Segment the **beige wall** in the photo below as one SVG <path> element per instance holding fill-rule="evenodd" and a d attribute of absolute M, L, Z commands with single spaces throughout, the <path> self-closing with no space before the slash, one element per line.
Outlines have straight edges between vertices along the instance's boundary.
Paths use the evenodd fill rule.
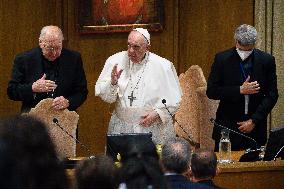
<path fill-rule="evenodd" d="M 118 51 L 124 50 L 126 46 L 127 33 L 96 34 L 90 35 L 79 35 L 76 29 L 76 16 L 77 0 L 24 0 L 20 1 L 14 0 L 1 0 L 0 5 L 0 100 L 1 105 L 0 110 L 0 117 L 4 117 L 19 112 L 20 104 L 7 99 L 6 91 L 7 83 L 10 77 L 12 65 L 15 54 L 31 48 L 37 45 L 39 32 L 42 26 L 50 24 L 58 25 L 62 27 L 66 40 L 64 43 L 66 47 L 81 52 L 87 77 L 89 93 L 87 101 L 79 108 L 78 112 L 80 116 L 79 127 L 79 140 L 91 148 L 94 153 L 103 152 L 105 143 L 105 135 L 112 108 L 98 98 L 94 96 L 94 85 L 104 64 L 105 59 L 109 56 Z M 152 51 L 174 62 L 178 73 L 184 72 L 192 65 L 196 64 L 202 67 L 206 77 L 208 76 L 213 57 L 216 52 L 230 47 L 234 45 L 232 37 L 234 29 L 241 23 L 253 24 L 253 0 L 164 0 L 166 13 L 165 22 L 165 28 L 162 32 L 152 33 Z M 78 146 L 78 155 L 88 155 L 85 151 Z"/>

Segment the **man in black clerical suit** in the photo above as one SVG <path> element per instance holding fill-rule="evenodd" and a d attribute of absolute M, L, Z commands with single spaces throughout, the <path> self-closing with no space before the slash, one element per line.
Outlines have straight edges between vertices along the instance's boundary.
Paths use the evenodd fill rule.
<path fill-rule="evenodd" d="M 63 35 L 61 29 L 56 26 L 46 26 L 42 28 L 39 38 L 39 47 L 30 50 L 17 55 L 14 61 L 12 73 L 12 77 L 8 84 L 7 93 L 10 99 L 17 101 L 22 101 L 21 112 L 27 112 L 41 100 L 47 98 L 54 98 L 52 106 L 55 109 L 59 110 L 68 108 L 70 110 L 75 110 L 85 101 L 88 92 L 86 79 L 81 56 L 78 52 L 73 51 L 62 48 Z"/>
<path fill-rule="evenodd" d="M 190 163 L 191 157 L 191 149 L 189 144 L 186 140 L 179 138 L 176 138 L 166 141 L 162 148 L 161 161 L 164 169 L 166 181 L 170 189 L 206 189 L 211 187 L 202 184 L 196 183 L 191 182 L 186 176 L 189 172 Z"/>
<path fill-rule="evenodd" d="M 267 139 L 267 117 L 276 103 L 278 98 L 277 82 L 275 58 L 261 50 L 255 49 L 255 45 L 257 36 L 257 32 L 255 28 L 249 25 L 243 24 L 236 29 L 234 37 L 236 43 L 235 47 L 220 53 L 216 54 L 214 62 L 211 68 L 211 72 L 208 79 L 207 90 L 207 96 L 211 99 L 220 100 L 216 115 L 216 119 L 217 123 L 246 135 L 256 140 L 258 146 L 265 144 Z M 251 140 L 236 134 L 230 132 L 230 137 L 232 146 L 232 150 L 238 150 L 250 147 L 255 147 L 255 143 Z M 215 149 L 217 152 L 221 129 L 215 125 L 212 136 L 215 141 Z"/>

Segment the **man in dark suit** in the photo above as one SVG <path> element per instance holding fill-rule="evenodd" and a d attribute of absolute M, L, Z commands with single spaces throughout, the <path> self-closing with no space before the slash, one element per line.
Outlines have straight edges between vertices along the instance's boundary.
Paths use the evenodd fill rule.
<path fill-rule="evenodd" d="M 218 174 L 219 170 L 217 166 L 217 158 L 216 154 L 212 151 L 198 149 L 192 154 L 190 170 L 190 174 L 192 181 L 209 187 L 213 189 L 222 189 L 222 188 L 214 184 L 213 179 L 217 174 Z"/>
<path fill-rule="evenodd" d="M 256 140 L 258 145 L 263 145 L 266 143 L 267 117 L 276 103 L 278 98 L 277 81 L 275 59 L 274 57 L 260 50 L 255 49 L 255 45 L 257 36 L 257 32 L 255 28 L 249 25 L 244 24 L 237 28 L 234 36 L 236 43 L 235 47 L 220 53 L 216 54 L 214 62 L 211 68 L 211 72 L 208 79 L 207 90 L 206 94 L 211 99 L 220 100 L 216 115 L 216 122 L 222 125 L 246 135 Z M 230 137 L 232 145 L 232 150 L 238 150 L 256 146 L 253 141 L 231 132 Z M 215 141 L 215 149 L 217 152 L 221 129 L 215 125 L 212 136 Z"/>
<path fill-rule="evenodd" d="M 22 101 L 21 112 L 27 112 L 39 102 L 43 99 L 48 98 L 54 98 L 52 105 L 54 109 L 61 110 L 68 108 L 70 110 L 75 110 L 85 101 L 88 92 L 87 87 L 87 83 L 80 53 L 62 48 L 63 35 L 61 29 L 56 26 L 46 26 L 42 28 L 39 40 L 39 47 L 30 50 L 17 55 L 14 61 L 12 73 L 12 77 L 8 84 L 7 93 L 10 99 L 17 101 Z"/>
<path fill-rule="evenodd" d="M 191 149 L 189 144 L 186 140 L 179 138 L 175 138 L 165 142 L 164 146 L 162 148 L 161 160 L 165 173 L 166 180 L 168 185 L 170 189 L 203 189 L 210 188 L 205 185 L 200 184 L 191 182 L 186 176 L 189 172 L 191 153 Z"/>

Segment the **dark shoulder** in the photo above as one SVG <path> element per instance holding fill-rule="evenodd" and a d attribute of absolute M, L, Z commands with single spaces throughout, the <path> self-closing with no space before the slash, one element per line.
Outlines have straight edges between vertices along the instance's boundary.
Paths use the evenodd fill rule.
<path fill-rule="evenodd" d="M 254 55 L 261 58 L 262 59 L 269 59 L 267 60 L 275 59 L 273 58 L 275 57 L 270 54 L 259 49 L 254 49 Z"/>
<path fill-rule="evenodd" d="M 216 54 L 215 57 L 222 58 L 226 59 L 227 58 L 233 55 L 236 51 L 235 47 L 232 47 L 232 48 L 225 50 Z"/>
<path fill-rule="evenodd" d="M 63 48 L 61 52 L 62 57 L 63 56 L 67 55 L 68 56 L 81 57 L 81 54 L 79 52 L 72 50 L 64 48 Z"/>
<path fill-rule="evenodd" d="M 41 54 L 41 50 L 38 46 L 37 48 L 34 48 L 20 53 L 15 56 L 16 61 L 17 60 L 28 59 L 33 58 L 40 55 Z"/>
<path fill-rule="evenodd" d="M 212 180 L 206 180 L 198 182 L 199 185 L 206 187 L 210 189 L 226 189 L 221 187 L 220 187 L 216 185 L 215 184 Z"/>

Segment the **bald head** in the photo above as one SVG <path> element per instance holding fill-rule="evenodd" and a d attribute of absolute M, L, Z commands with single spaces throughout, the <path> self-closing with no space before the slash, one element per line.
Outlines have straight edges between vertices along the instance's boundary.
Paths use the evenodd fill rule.
<path fill-rule="evenodd" d="M 186 141 L 183 139 L 179 138 L 175 138 L 167 141 L 162 148 L 162 155 L 161 159 L 164 167 L 167 172 L 171 172 L 180 174 L 184 173 L 188 170 L 190 163 L 191 151 L 190 144 Z"/>
<path fill-rule="evenodd" d="M 216 154 L 212 151 L 211 151 L 199 149 L 192 154 L 191 165 L 191 169 L 193 176 L 197 179 L 212 179 L 216 175 L 217 167 L 217 158 Z"/>
<path fill-rule="evenodd" d="M 42 28 L 39 38 L 41 40 L 49 39 L 60 40 L 62 41 L 64 39 L 62 31 L 59 27 L 51 25 L 50 26 L 46 26 Z"/>
<path fill-rule="evenodd" d="M 46 26 L 42 28 L 39 38 L 39 45 L 42 50 L 42 53 L 44 57 L 48 60 L 52 62 L 56 60 L 61 54 L 63 37 L 63 34 L 60 28 L 56 26 Z"/>

